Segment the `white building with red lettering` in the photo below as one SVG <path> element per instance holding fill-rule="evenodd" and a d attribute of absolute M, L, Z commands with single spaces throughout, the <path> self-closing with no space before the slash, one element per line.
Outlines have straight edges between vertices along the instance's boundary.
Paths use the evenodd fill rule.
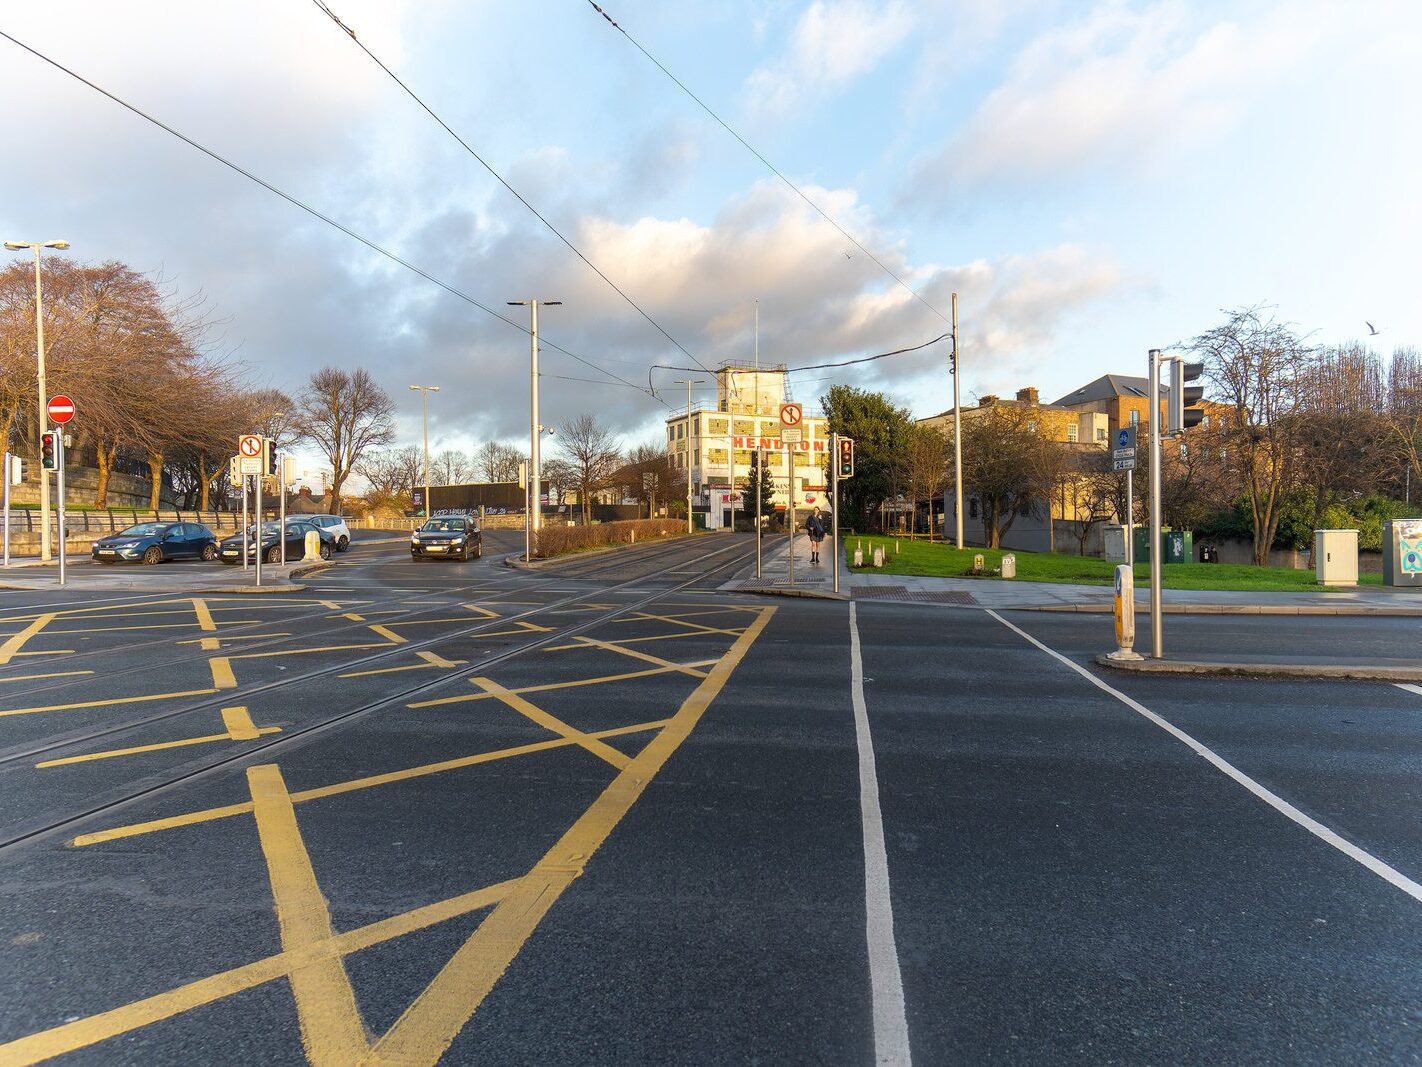
<path fill-rule="evenodd" d="M 830 457 L 826 419 L 806 413 L 802 420 L 803 438 L 798 444 L 781 444 L 779 408 L 787 398 L 785 367 L 759 368 L 747 365 L 727 365 L 716 372 L 717 397 L 714 408 L 693 402 L 691 412 L 681 411 L 666 419 L 668 455 L 684 479 L 689 464 L 695 510 L 708 509 L 708 526 L 718 528 L 728 525 L 733 504 L 738 517 L 754 506 L 754 496 L 747 492 L 752 471 L 752 456 L 759 450 L 772 477 L 775 509 L 783 511 L 790 496 L 792 479 L 797 508 L 826 507 L 826 478 Z"/>

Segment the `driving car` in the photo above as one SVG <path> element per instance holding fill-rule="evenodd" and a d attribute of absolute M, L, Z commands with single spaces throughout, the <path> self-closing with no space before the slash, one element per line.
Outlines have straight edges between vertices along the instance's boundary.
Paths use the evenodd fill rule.
<path fill-rule="evenodd" d="M 331 533 L 336 551 L 343 552 L 349 549 L 351 541 L 351 532 L 343 517 L 331 514 L 315 514 L 300 517 Z"/>
<path fill-rule="evenodd" d="M 189 522 L 150 522 L 133 525 L 120 532 L 96 540 L 91 547 L 91 559 L 101 563 L 138 562 L 153 565 L 176 559 L 214 560 L 218 552 L 216 536 L 204 524 Z"/>
<path fill-rule="evenodd" d="M 482 534 L 476 520 L 469 516 L 457 515 L 432 517 L 412 532 L 410 548 L 412 559 L 433 558 L 457 558 L 464 560 L 482 558 Z"/>
<path fill-rule="evenodd" d="M 331 532 L 318 526 L 308 519 L 287 519 L 284 536 L 287 563 L 304 558 L 306 533 L 315 531 L 321 539 L 319 552 L 322 559 L 330 559 L 335 549 L 335 539 Z M 266 563 L 275 564 L 281 561 L 280 526 L 278 522 L 270 521 L 262 524 L 260 538 L 261 557 Z M 242 563 L 243 531 L 237 533 L 222 540 L 219 551 L 221 561 L 228 565 Z M 246 533 L 248 559 L 255 559 L 258 548 L 258 537 L 253 527 L 248 527 Z"/>

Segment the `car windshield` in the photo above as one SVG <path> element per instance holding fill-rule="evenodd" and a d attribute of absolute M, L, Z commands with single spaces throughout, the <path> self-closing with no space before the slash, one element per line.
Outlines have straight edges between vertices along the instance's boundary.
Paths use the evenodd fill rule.
<path fill-rule="evenodd" d="M 133 537 L 146 537 L 159 535 L 168 528 L 168 524 L 154 523 L 140 523 L 126 529 L 118 536 Z"/>
<path fill-rule="evenodd" d="M 425 532 L 464 532 L 468 525 L 467 520 L 463 518 L 436 518 L 428 520 L 421 528 Z"/>

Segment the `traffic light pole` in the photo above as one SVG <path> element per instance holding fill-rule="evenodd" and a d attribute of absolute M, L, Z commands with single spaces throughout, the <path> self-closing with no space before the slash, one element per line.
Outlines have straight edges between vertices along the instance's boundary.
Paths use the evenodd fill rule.
<path fill-rule="evenodd" d="M 249 533 L 250 527 L 248 501 L 249 485 L 248 475 L 244 473 L 240 475 L 241 481 L 242 507 L 242 566 L 245 572 L 249 567 Z"/>
<path fill-rule="evenodd" d="M 57 547 L 59 567 L 59 586 L 64 587 L 67 583 L 67 546 L 65 528 L 65 454 L 64 435 L 62 431 L 58 431 L 55 438 L 56 446 L 56 485 Z"/>
<path fill-rule="evenodd" d="M 755 497 L 756 512 L 755 521 L 755 536 L 756 566 L 755 573 L 757 580 L 761 579 L 762 525 L 762 514 L 761 487 L 764 481 L 764 459 L 763 450 L 757 448 L 754 454 L 756 458 L 756 463 L 752 489 Z M 6 548 L 8 554 L 8 532 Z"/>
<path fill-rule="evenodd" d="M 262 581 L 262 525 L 263 514 L 262 487 L 263 475 L 259 474 L 255 479 L 254 496 L 255 528 L 256 532 L 255 571 L 255 585 L 260 588 Z M 279 541 L 284 535 L 284 531 L 278 531 Z"/>
<path fill-rule="evenodd" d="M 1149 539 L 1151 630 L 1152 658 L 1163 659 L 1162 592 L 1161 528 L 1161 449 L 1160 372 L 1161 352 L 1157 349 L 1150 349 L 1149 354 L 1150 456 L 1149 477 Z"/>
<path fill-rule="evenodd" d="M 12 477 L 11 469 L 14 458 L 7 450 L 4 454 L 3 469 L 4 482 L 3 493 L 4 540 L 3 545 L 3 566 L 8 568 L 11 562 L 10 557 L 11 534 L 10 521 L 11 517 L 10 506 L 10 489 Z"/>
<path fill-rule="evenodd" d="M 277 472 L 279 500 L 279 530 L 280 560 L 282 567 L 287 564 L 285 545 L 286 493 L 285 471 L 284 469 L 285 457 L 279 454 L 277 460 Z M 428 509 L 428 491 L 427 489 L 426 505 Z"/>

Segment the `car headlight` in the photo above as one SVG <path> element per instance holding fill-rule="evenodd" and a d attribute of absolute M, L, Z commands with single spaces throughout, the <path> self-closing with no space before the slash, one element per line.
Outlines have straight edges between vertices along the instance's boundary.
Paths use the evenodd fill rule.
<path fill-rule="evenodd" d="M 412 534 L 411 539 L 411 544 L 419 544 L 420 540 L 419 536 L 415 534 Z"/>
<path fill-rule="evenodd" d="M 461 536 L 452 538 L 450 543 L 455 545 L 462 544 L 465 540 L 463 536 Z"/>

